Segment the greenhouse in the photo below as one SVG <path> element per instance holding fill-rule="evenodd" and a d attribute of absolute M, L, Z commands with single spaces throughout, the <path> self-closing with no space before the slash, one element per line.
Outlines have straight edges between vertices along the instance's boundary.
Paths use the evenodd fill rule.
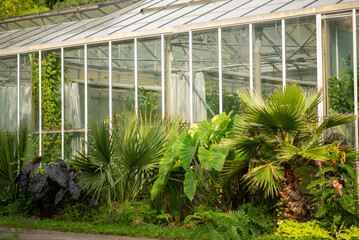
<path fill-rule="evenodd" d="M 88 138 L 88 125 L 94 119 L 111 123 L 113 116 L 125 110 L 132 111 L 139 115 L 154 114 L 171 117 L 179 115 L 192 123 L 210 119 L 217 114 L 231 111 L 235 114 L 240 111 L 240 102 L 236 92 L 240 88 L 250 88 L 267 95 L 276 88 L 294 83 L 306 88 L 324 89 L 324 99 L 318 107 L 318 116 L 321 122 L 329 112 L 351 113 L 358 117 L 357 85 L 358 17 L 359 1 L 345 0 L 192 0 L 118 0 L 108 2 L 15 17 L 0 19 L 0 126 L 17 132 L 23 124 L 29 126 L 32 132 L 39 135 L 39 154 L 55 154 L 57 158 L 67 159 L 83 147 Z M 336 131 L 349 143 L 358 148 L 358 121 Z"/>

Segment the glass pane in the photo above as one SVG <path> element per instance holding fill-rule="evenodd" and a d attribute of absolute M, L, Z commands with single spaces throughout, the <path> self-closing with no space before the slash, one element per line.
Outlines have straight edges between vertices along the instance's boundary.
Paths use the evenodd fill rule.
<path fill-rule="evenodd" d="M 254 75 L 253 79 L 254 83 L 254 88 L 266 96 L 272 91 L 276 88 L 283 86 L 282 75 L 282 67 L 281 26 L 281 21 L 274 21 L 276 22 L 263 23 L 254 25 L 253 34 L 253 55 Z"/>
<path fill-rule="evenodd" d="M 240 112 L 240 103 L 239 98 L 236 91 L 240 88 L 249 87 L 250 83 L 249 56 L 249 26 L 248 25 L 244 26 L 227 28 L 222 29 L 222 91 L 223 111 L 228 113 L 233 110 L 233 114 L 236 114 Z"/>
<path fill-rule="evenodd" d="M 218 30 L 214 30 L 202 32 L 194 32 L 192 36 L 193 70 L 193 100 L 194 122 L 200 122 L 203 120 L 211 119 L 215 115 L 219 113 L 219 91 L 218 68 Z"/>
<path fill-rule="evenodd" d="M 162 101 L 161 94 L 162 96 L 161 67 L 161 41 L 160 37 L 155 39 L 138 39 L 138 88 L 138 103 L 139 111 L 142 115 L 146 114 L 148 115 L 152 110 L 152 114 L 161 114 L 162 110 Z"/>
<path fill-rule="evenodd" d="M 0 112 L 3 114 L 0 114 L 0 127 L 3 127 L 11 131 L 16 131 L 17 127 L 17 56 L 16 55 L 12 56 L 2 57 L 0 59 Z"/>
<path fill-rule="evenodd" d="M 353 53 L 352 22 L 352 17 L 341 17 L 339 18 L 334 18 L 323 20 L 323 40 L 325 68 L 325 73 L 327 97 L 324 102 L 325 103 L 324 114 L 327 115 L 337 112 L 344 113 L 354 113 L 354 96 L 353 73 L 353 68 L 352 57 Z M 337 127 L 332 130 L 337 138 L 344 141 L 349 144 L 354 145 L 354 124 L 345 124 L 347 125 Z"/>
<path fill-rule="evenodd" d="M 126 110 L 135 112 L 135 92 L 134 69 L 134 44 L 132 40 L 131 42 L 127 42 L 113 43 L 112 46 L 112 94 L 113 114 L 118 114 Z"/>
<path fill-rule="evenodd" d="M 77 152 L 82 150 L 84 147 L 84 136 L 85 136 L 84 132 L 80 131 L 77 132 L 73 131 L 71 132 L 65 132 L 64 138 L 65 140 L 65 147 L 64 151 L 65 159 L 70 159 L 77 155 Z"/>
<path fill-rule="evenodd" d="M 179 35 L 171 35 L 166 38 L 166 61 L 168 70 L 166 76 L 166 83 L 167 81 L 166 90 L 166 114 L 172 117 L 179 115 L 184 119 L 190 120 L 190 102 L 189 69 L 189 38 L 188 34 L 183 34 Z"/>
<path fill-rule="evenodd" d="M 26 54 L 20 55 L 20 118 L 21 124 L 25 124 L 33 131 L 38 131 L 39 123 L 38 115 L 39 117 L 38 110 L 38 55 L 34 54 Z M 32 97 L 33 95 L 37 97 L 36 101 Z M 32 79 L 36 78 L 36 80 Z"/>
<path fill-rule="evenodd" d="M 61 121 L 62 117 L 61 102 L 61 55 L 59 51 L 42 52 L 41 73 L 41 105 L 42 127 L 42 154 L 44 163 L 53 162 L 60 158 L 61 158 Z"/>
<path fill-rule="evenodd" d="M 88 59 L 88 117 L 89 121 L 93 120 L 100 121 L 104 121 L 105 119 L 109 119 L 109 53 L 108 44 L 105 45 L 89 46 L 87 55 Z"/>
<path fill-rule="evenodd" d="M 85 91 L 84 84 L 85 86 L 84 71 L 84 47 L 78 48 L 64 49 L 65 76 L 64 91 L 64 112 L 65 134 L 64 138 L 65 142 L 65 159 L 72 158 L 73 154 L 82 149 L 82 144 L 80 135 L 83 134 L 85 125 L 84 121 L 85 115 Z"/>
<path fill-rule="evenodd" d="M 316 21 L 314 16 L 309 17 L 299 18 L 286 20 L 285 24 L 286 30 L 285 43 L 286 41 L 286 69 L 287 83 L 296 83 L 300 85 L 305 88 L 315 88 L 317 84 L 316 44 Z"/>

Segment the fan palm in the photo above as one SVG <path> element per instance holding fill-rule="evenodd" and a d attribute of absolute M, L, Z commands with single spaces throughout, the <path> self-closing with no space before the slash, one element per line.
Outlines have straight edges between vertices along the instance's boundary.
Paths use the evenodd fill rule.
<path fill-rule="evenodd" d="M 323 138 L 323 134 L 326 129 L 353 121 L 355 117 L 348 115 L 334 114 L 319 123 L 316 113 L 316 108 L 322 99 L 322 91 L 305 91 L 297 85 L 290 85 L 283 89 L 279 89 L 272 93 L 268 99 L 263 99 L 259 93 L 240 89 L 238 93 L 243 105 L 244 113 L 235 119 L 234 128 L 234 133 L 236 137 L 226 140 L 225 144 L 236 150 L 237 154 L 236 160 L 228 162 L 225 170 L 228 177 L 244 172 L 243 178 L 251 189 L 263 190 L 266 197 L 280 195 L 284 200 L 284 217 L 305 220 L 308 216 L 307 204 L 308 198 L 302 194 L 300 187 L 300 178 L 295 175 L 294 170 L 299 167 L 309 164 L 313 161 L 326 161 L 329 150 L 335 143 L 327 144 Z"/>
<path fill-rule="evenodd" d="M 96 199 L 101 195 L 105 196 L 109 204 L 113 201 L 118 201 L 123 202 L 129 200 L 133 200 L 143 188 L 144 184 L 158 167 L 159 162 L 163 156 L 165 146 L 171 137 L 171 133 L 182 129 L 177 118 L 173 123 L 168 120 L 163 120 L 159 117 L 141 117 L 137 118 L 135 114 L 124 113 L 113 123 L 114 127 L 111 134 L 106 124 L 93 122 L 91 128 L 92 141 L 88 145 L 88 153 L 80 153 L 76 160 L 72 162 L 72 165 L 81 171 L 85 186 Z"/>

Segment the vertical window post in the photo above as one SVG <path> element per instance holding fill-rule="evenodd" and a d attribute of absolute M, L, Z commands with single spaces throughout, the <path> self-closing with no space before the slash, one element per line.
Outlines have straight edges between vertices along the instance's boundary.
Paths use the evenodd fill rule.
<path fill-rule="evenodd" d="M 220 115 L 223 111 L 223 104 L 222 87 L 222 81 L 223 83 L 222 74 L 222 33 L 221 28 L 218 28 L 218 65 L 219 89 L 219 113 Z"/>

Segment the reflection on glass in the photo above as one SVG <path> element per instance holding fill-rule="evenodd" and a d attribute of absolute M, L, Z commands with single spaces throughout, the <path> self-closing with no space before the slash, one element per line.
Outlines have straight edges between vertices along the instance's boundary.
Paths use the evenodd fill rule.
<path fill-rule="evenodd" d="M 291 83 L 296 83 L 300 85 L 305 88 L 315 88 L 317 84 L 316 43 L 316 29 L 315 16 L 310 16 L 312 17 L 307 17 L 290 19 L 285 21 L 286 33 L 285 37 L 286 47 L 286 75 L 287 77 L 286 82 L 290 84 Z"/>
<path fill-rule="evenodd" d="M 20 120 L 21 124 L 27 125 L 32 131 L 38 131 L 38 110 L 34 111 L 37 107 L 32 100 L 32 92 L 38 91 L 38 88 L 32 88 L 32 71 L 35 70 L 32 66 L 33 66 L 34 58 L 38 57 L 34 54 L 24 54 L 20 56 Z M 38 83 L 38 79 L 36 82 Z"/>
<path fill-rule="evenodd" d="M 133 41 L 129 42 L 112 43 L 112 94 L 113 114 L 118 114 L 126 110 L 129 111 L 135 112 L 135 91 L 134 68 L 134 42 Z"/>
<path fill-rule="evenodd" d="M 172 117 L 179 115 L 184 119 L 190 120 L 190 100 L 189 69 L 189 38 L 188 34 L 183 34 L 181 35 L 171 35 L 166 38 L 166 62 L 168 70 L 166 76 L 166 114 Z"/>
<path fill-rule="evenodd" d="M 330 18 L 323 21 L 324 59 L 325 63 L 325 82 L 327 94 L 324 94 L 328 97 L 324 100 L 325 105 L 325 115 L 331 114 L 336 112 L 343 113 L 353 113 L 354 109 L 354 95 L 352 54 L 353 55 L 352 21 L 352 17 L 342 17 L 338 18 Z M 340 139 L 345 141 L 347 143 L 354 145 L 354 124 L 347 124 L 344 126 L 340 126 L 333 129 L 333 133 Z"/>
<path fill-rule="evenodd" d="M 0 118 L 0 127 L 3 128 L 3 127 L 11 131 L 15 131 L 17 128 L 17 56 L 15 55 L 13 56 L 1 57 L 0 60 L 0 113 L 1 111 Z"/>
<path fill-rule="evenodd" d="M 223 111 L 228 113 L 233 110 L 233 114 L 236 114 L 240 112 L 240 103 L 239 98 L 236 92 L 239 88 L 249 87 L 250 83 L 249 57 L 249 27 L 247 24 L 246 26 L 223 28 L 222 33 L 222 93 Z"/>
<path fill-rule="evenodd" d="M 137 48 L 138 52 L 138 94 L 138 105 L 139 111 L 142 115 L 151 113 L 154 114 L 161 114 L 162 110 L 161 95 L 162 91 L 161 72 L 161 38 L 156 38 L 154 39 L 139 39 Z"/>
<path fill-rule="evenodd" d="M 88 120 L 104 121 L 105 119 L 109 119 L 109 53 L 108 44 L 103 45 L 89 46 L 87 54 L 88 62 Z"/>
<path fill-rule="evenodd" d="M 193 72 L 193 100 L 194 122 L 200 122 L 203 120 L 211 119 L 215 115 L 219 113 L 219 91 L 218 68 L 218 30 L 210 30 L 212 31 L 194 32 L 192 36 Z"/>
<path fill-rule="evenodd" d="M 64 121 L 65 125 L 64 127 L 65 131 L 64 140 L 65 142 L 64 147 L 65 159 L 72 158 L 75 153 L 83 148 L 83 140 L 81 137 L 84 131 L 85 105 L 84 106 L 85 99 L 84 95 L 85 93 L 84 86 L 85 82 L 84 75 L 84 47 L 80 47 L 78 48 L 64 49 L 64 68 L 65 72 L 64 93 Z"/>
<path fill-rule="evenodd" d="M 274 22 L 255 24 L 253 31 L 253 57 L 254 75 L 253 79 L 254 83 L 254 88 L 266 96 L 272 91 L 276 88 L 281 87 L 283 83 L 282 76 L 282 65 L 281 26 L 281 21 L 276 21 Z"/>

